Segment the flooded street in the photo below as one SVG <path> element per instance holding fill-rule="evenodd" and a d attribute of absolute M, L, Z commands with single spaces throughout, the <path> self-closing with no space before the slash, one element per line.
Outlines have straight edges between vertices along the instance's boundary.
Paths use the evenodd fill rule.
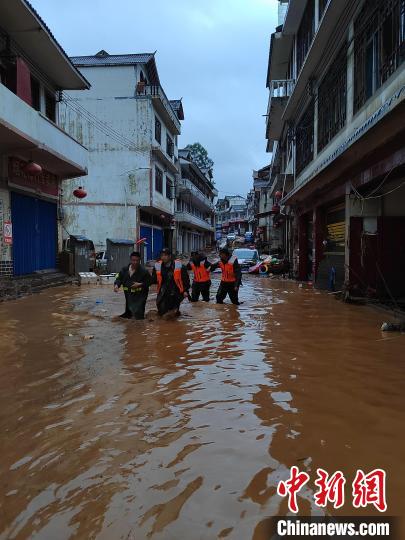
<path fill-rule="evenodd" d="M 0 304 L 0 483 L 0 539 L 121 539 L 208 540 L 222 538 L 233 540 L 269 540 L 268 517 L 288 513 L 287 502 L 276 494 L 277 482 L 286 477 L 292 464 L 313 474 L 319 466 L 331 473 L 341 469 L 350 483 L 359 467 L 367 472 L 377 467 L 387 470 L 387 515 L 404 515 L 405 442 L 402 436 L 405 410 L 405 334 L 382 334 L 379 329 L 386 315 L 368 308 L 341 304 L 330 295 L 303 288 L 294 283 L 253 277 L 245 279 L 240 295 L 244 305 L 184 304 L 182 317 L 175 321 L 111 321 L 123 308 L 123 298 L 106 287 L 59 288 L 13 302 Z M 321 512 L 313 506 L 313 479 L 298 500 L 301 516 Z M 349 499 L 339 513 L 343 515 L 376 515 L 375 509 L 354 510 Z"/>

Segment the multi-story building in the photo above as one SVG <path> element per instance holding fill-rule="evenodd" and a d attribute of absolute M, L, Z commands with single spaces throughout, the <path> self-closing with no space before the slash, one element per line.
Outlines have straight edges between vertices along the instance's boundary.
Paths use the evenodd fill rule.
<path fill-rule="evenodd" d="M 154 54 L 111 55 L 103 50 L 92 56 L 73 57 L 72 62 L 91 83 L 91 89 L 86 93 L 70 92 L 63 96 L 61 118 L 63 125 L 89 148 L 89 172 L 85 188 L 88 194 L 85 199 L 78 201 L 70 196 L 71 188 L 64 197 L 65 219 L 65 229 L 71 233 L 82 234 L 92 239 L 98 249 L 104 249 L 107 238 L 136 239 L 147 238 L 147 259 L 156 258 L 163 246 L 173 246 L 175 182 L 179 173 L 177 139 L 181 129 L 180 121 L 184 118 L 181 100 L 169 101 L 160 82 Z M 79 185 L 81 181 L 73 181 L 71 187 Z"/>
<path fill-rule="evenodd" d="M 295 271 L 299 279 L 314 279 L 320 287 L 344 287 L 355 295 L 363 294 L 394 298 L 405 296 L 405 117 L 405 0 L 290 0 L 284 21 L 272 35 L 268 71 L 269 103 L 266 138 L 272 155 L 271 188 L 283 192 L 280 208 L 283 225 L 291 250 L 295 256 Z"/>
<path fill-rule="evenodd" d="M 196 250 L 202 250 L 209 245 L 214 245 L 214 200 L 218 193 L 214 186 L 210 171 L 203 172 L 193 161 L 189 151 L 185 149 L 179 151 L 179 156 L 181 175 L 176 184 L 176 209 L 175 213 L 176 233 L 176 248 L 179 253 L 189 253 Z"/>
<path fill-rule="evenodd" d="M 239 195 L 230 195 L 218 200 L 216 205 L 215 212 L 216 229 L 218 234 L 220 230 L 223 236 L 233 233 L 242 235 L 249 230 L 247 206 L 245 198 Z"/>
<path fill-rule="evenodd" d="M 81 90 L 88 88 L 89 84 L 83 75 L 76 69 L 37 12 L 24 0 L 0 3 L 0 275 L 11 276 L 27 275 L 38 271 L 56 268 L 58 247 L 61 247 L 61 232 L 59 207 L 61 182 L 66 179 L 86 175 L 88 155 L 86 148 L 62 129 L 58 122 L 58 111 L 61 89 Z"/>

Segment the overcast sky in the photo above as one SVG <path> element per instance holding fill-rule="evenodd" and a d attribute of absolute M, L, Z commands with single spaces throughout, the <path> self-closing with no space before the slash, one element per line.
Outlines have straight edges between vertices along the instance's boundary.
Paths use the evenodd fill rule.
<path fill-rule="evenodd" d="M 265 151 L 265 115 L 267 106 L 267 94 L 265 83 L 270 35 L 277 24 L 277 0 L 158 0 L 142 2 L 138 0 L 30 0 L 67 53 L 72 56 L 94 54 L 103 48 L 111 54 L 150 52 L 157 50 L 156 58 L 161 82 L 169 99 L 183 98 L 185 117 L 179 142 L 180 147 L 197 141 L 202 143 L 215 163 L 214 177 L 221 196 L 228 194 L 246 194 L 252 185 L 251 171 L 267 164 L 269 156 Z"/>

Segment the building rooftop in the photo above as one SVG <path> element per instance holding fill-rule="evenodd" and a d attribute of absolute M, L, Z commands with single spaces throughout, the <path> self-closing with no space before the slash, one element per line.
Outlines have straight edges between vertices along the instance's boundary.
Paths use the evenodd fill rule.
<path fill-rule="evenodd" d="M 160 85 L 155 59 L 155 53 L 142 53 L 120 54 L 109 54 L 106 50 L 101 50 L 94 55 L 79 56 L 71 57 L 70 59 L 76 67 L 93 67 L 130 66 L 140 64 L 146 65 L 150 83 L 154 85 Z"/>
<path fill-rule="evenodd" d="M 184 120 L 184 112 L 182 103 L 182 99 L 178 99 L 180 100 L 170 100 L 170 103 L 179 120 Z"/>

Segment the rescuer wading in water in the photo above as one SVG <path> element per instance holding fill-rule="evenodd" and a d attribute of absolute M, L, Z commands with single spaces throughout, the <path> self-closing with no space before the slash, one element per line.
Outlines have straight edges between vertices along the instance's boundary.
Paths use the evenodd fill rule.
<path fill-rule="evenodd" d="M 212 272 L 219 268 L 220 268 L 222 273 L 221 282 L 216 295 L 216 300 L 221 305 L 228 294 L 232 303 L 236 305 L 240 304 L 238 296 L 239 288 L 241 284 L 242 275 L 240 266 L 236 257 L 231 255 L 227 248 L 224 248 L 219 251 L 220 261 L 211 265 L 211 270 Z"/>
<path fill-rule="evenodd" d="M 210 270 L 211 264 L 204 255 L 197 252 L 192 252 L 190 261 L 187 265 L 187 269 L 192 271 L 194 276 L 192 285 L 191 300 L 193 302 L 198 302 L 200 293 L 204 301 L 209 302 L 210 298 L 210 288 L 211 284 L 210 275 Z"/>
<path fill-rule="evenodd" d="M 125 311 L 120 317 L 127 318 L 144 319 L 145 307 L 148 295 L 151 278 L 150 274 L 141 264 L 141 257 L 139 252 L 133 252 L 130 256 L 130 262 L 129 266 L 125 266 L 116 276 L 114 284 L 114 291 L 117 292 L 122 285 L 124 291 L 126 302 Z"/>
<path fill-rule="evenodd" d="M 156 303 L 158 312 L 161 316 L 170 312 L 176 315 L 180 314 L 179 308 L 181 303 L 184 299 L 189 297 L 190 279 L 186 267 L 178 260 L 174 259 L 170 250 L 166 248 L 161 251 L 161 256 L 160 260 L 156 262 L 152 274 L 151 283 L 157 284 L 157 296 Z"/>

